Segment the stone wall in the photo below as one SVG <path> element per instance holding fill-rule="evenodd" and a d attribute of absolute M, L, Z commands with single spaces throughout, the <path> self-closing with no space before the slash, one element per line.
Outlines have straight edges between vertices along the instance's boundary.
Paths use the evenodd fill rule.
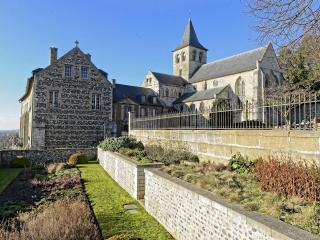
<path fill-rule="evenodd" d="M 168 141 L 181 142 L 188 145 L 192 151 L 199 155 L 201 161 L 215 160 L 225 162 L 234 154 L 239 152 L 243 155 L 253 159 L 260 157 L 267 157 L 273 154 L 280 154 L 291 155 L 292 158 L 297 160 L 304 159 L 310 161 L 314 160 L 319 162 L 320 156 L 320 131 L 305 131 L 265 130 L 252 130 L 248 129 L 238 130 L 182 130 L 132 130 L 128 133 L 144 143 L 160 141 Z"/>
<path fill-rule="evenodd" d="M 217 197 L 206 191 L 200 190 L 194 186 L 181 180 L 172 177 L 155 169 L 145 169 L 145 209 L 152 215 L 178 240 L 192 240 L 196 239 L 201 240 L 236 240 L 240 239 L 257 240 L 310 240 L 319 238 L 297 228 L 285 223 L 257 213 L 245 211 L 234 205 L 226 202 L 222 199 Z"/>
<path fill-rule="evenodd" d="M 67 160 L 71 154 L 78 152 L 84 153 L 87 157 L 92 158 L 96 157 L 97 153 L 97 149 L 95 148 L 87 148 L 85 149 L 62 149 L 40 150 L 1 150 L 0 153 L 0 165 L 4 165 L 7 166 L 9 165 L 11 160 L 17 156 L 23 156 L 27 157 L 30 161 L 32 163 L 42 163 L 59 162 L 63 162 L 67 161 Z"/>
<path fill-rule="evenodd" d="M 141 164 L 135 161 L 134 161 L 127 157 L 115 152 L 104 151 L 98 147 L 98 159 L 100 164 L 109 175 L 123 188 L 133 197 L 136 199 L 144 199 L 145 183 L 144 169 L 149 168 L 153 168 L 161 166 L 161 163 Z"/>

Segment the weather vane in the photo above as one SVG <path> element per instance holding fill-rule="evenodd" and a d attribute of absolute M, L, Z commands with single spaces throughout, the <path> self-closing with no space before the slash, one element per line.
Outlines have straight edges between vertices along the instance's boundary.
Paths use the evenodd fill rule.
<path fill-rule="evenodd" d="M 77 48 L 79 44 L 79 41 L 77 40 L 75 42 Z"/>

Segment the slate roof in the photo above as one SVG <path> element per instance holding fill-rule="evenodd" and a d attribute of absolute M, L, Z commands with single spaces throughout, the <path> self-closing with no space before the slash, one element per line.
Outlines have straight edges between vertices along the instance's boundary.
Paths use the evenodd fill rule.
<path fill-rule="evenodd" d="M 166 74 L 155 72 L 151 72 L 157 80 L 161 83 L 166 85 L 177 86 L 183 86 L 187 84 L 189 83 L 183 78 L 179 76 L 172 75 Z"/>
<path fill-rule="evenodd" d="M 199 48 L 207 51 L 207 49 L 200 43 L 198 39 L 192 23 L 191 19 L 189 19 L 187 26 L 186 26 L 182 40 L 180 44 L 174 51 L 185 47 L 187 46 L 191 46 Z"/>
<path fill-rule="evenodd" d="M 122 100 L 128 98 L 137 103 L 140 104 L 146 105 L 163 105 L 157 96 L 156 92 L 149 88 L 140 87 L 127 85 L 120 84 L 116 84 L 114 89 L 113 90 L 113 102 L 117 102 Z M 142 98 L 141 97 L 142 95 L 146 96 L 146 102 L 142 102 Z M 157 97 L 157 103 L 155 104 L 153 102 L 152 96 L 153 97 Z"/>
<path fill-rule="evenodd" d="M 217 97 L 227 86 L 223 86 L 225 87 L 214 88 L 201 91 L 199 91 L 191 93 L 187 93 L 183 95 L 174 102 L 174 103 L 189 102 L 207 100 L 212 99 L 216 99 Z"/>
<path fill-rule="evenodd" d="M 220 77 L 234 74 L 255 69 L 258 60 L 259 62 L 263 57 L 269 45 L 266 46 L 242 53 L 226 58 L 209 63 L 202 65 L 189 80 L 192 84 L 193 83 L 201 81 Z"/>

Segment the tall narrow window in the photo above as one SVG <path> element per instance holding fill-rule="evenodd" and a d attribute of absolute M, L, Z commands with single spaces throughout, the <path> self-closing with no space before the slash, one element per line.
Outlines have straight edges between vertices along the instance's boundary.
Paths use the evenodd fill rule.
<path fill-rule="evenodd" d="M 72 66 L 70 65 L 65 65 L 65 77 L 71 77 L 72 75 Z"/>
<path fill-rule="evenodd" d="M 192 60 L 195 61 L 196 61 L 196 50 L 193 50 L 192 53 Z"/>
<path fill-rule="evenodd" d="M 185 61 L 186 59 L 186 53 L 184 51 L 182 54 L 182 61 Z"/>
<path fill-rule="evenodd" d="M 58 91 L 49 91 L 49 105 L 53 107 L 58 107 L 59 103 L 58 102 Z"/>
<path fill-rule="evenodd" d="M 165 92 L 165 96 L 168 97 L 169 97 L 169 89 L 166 89 Z"/>
<path fill-rule="evenodd" d="M 240 77 L 239 77 L 236 82 L 235 87 L 235 92 L 241 100 L 244 100 L 245 96 L 245 84 L 244 80 Z"/>
<path fill-rule="evenodd" d="M 180 58 L 179 54 L 176 54 L 175 58 L 176 60 L 175 59 L 176 63 L 178 63 L 180 62 Z"/>
<path fill-rule="evenodd" d="M 179 76 L 182 76 L 182 69 L 179 69 Z"/>
<path fill-rule="evenodd" d="M 86 67 L 82 66 L 81 69 L 81 77 L 83 80 L 87 80 L 88 78 L 88 67 Z"/>
<path fill-rule="evenodd" d="M 201 63 L 202 62 L 203 54 L 202 52 L 199 52 L 199 62 Z"/>
<path fill-rule="evenodd" d="M 101 105 L 101 95 L 99 94 L 93 94 L 92 97 L 92 108 L 93 110 L 97 110 L 100 109 Z"/>

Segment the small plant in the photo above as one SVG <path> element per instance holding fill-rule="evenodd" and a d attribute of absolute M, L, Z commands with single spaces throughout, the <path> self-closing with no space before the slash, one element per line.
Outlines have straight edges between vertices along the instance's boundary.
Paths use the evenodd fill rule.
<path fill-rule="evenodd" d="M 16 156 L 15 158 L 11 160 L 10 165 L 11 168 L 26 168 L 30 167 L 30 163 L 28 159 L 26 157 L 22 156 Z"/>
<path fill-rule="evenodd" d="M 247 172 L 251 172 L 254 167 L 255 163 L 255 161 L 250 160 L 247 158 L 243 157 L 240 153 L 235 153 L 237 154 L 233 155 L 229 161 L 228 165 L 232 171 L 234 171 L 240 174 L 246 173 Z"/>
<path fill-rule="evenodd" d="M 73 165 L 71 166 L 75 166 L 77 164 L 83 164 L 88 163 L 88 159 L 87 159 L 86 155 L 85 155 L 81 153 L 75 153 L 71 155 L 68 160 L 68 164 Z"/>
<path fill-rule="evenodd" d="M 62 163 L 52 163 L 50 164 L 46 167 L 47 173 L 52 174 L 56 173 L 64 169 L 64 164 Z"/>

